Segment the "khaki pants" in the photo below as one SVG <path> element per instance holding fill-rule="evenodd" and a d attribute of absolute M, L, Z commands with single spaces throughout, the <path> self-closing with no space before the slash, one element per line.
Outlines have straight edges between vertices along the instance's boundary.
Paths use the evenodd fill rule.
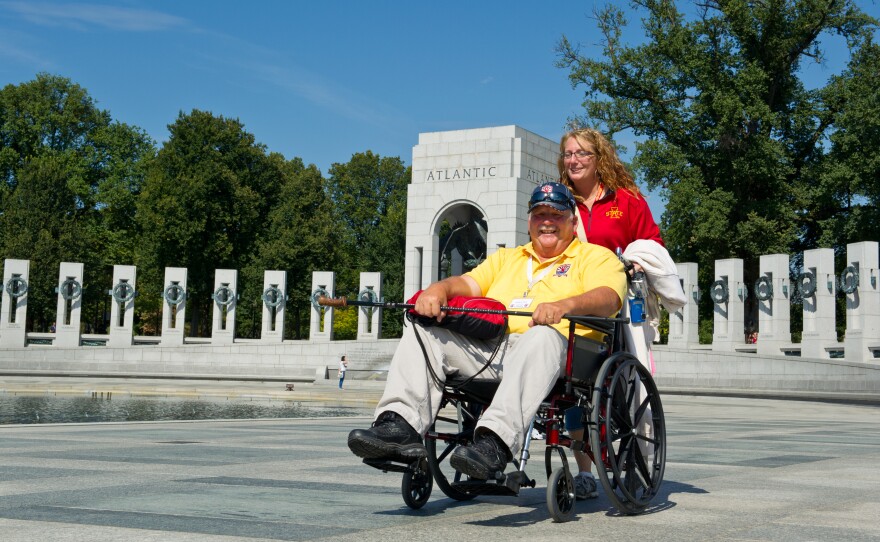
<path fill-rule="evenodd" d="M 564 369 L 567 339 L 552 327 L 536 325 L 525 333 L 509 335 L 490 366 L 476 378 L 501 382 L 491 404 L 481 417 L 477 427 L 491 430 L 505 442 L 515 458 L 523 445 L 524 434 L 542 401 L 546 398 Z M 376 416 L 386 411 L 393 411 L 402 417 L 423 436 L 433 422 L 440 408 L 442 389 L 435 384 L 426 366 L 425 356 L 414 334 L 418 333 L 427 351 L 430 364 L 440 379 L 456 373 L 466 377 L 474 374 L 481 369 L 493 350 L 494 342 L 472 339 L 440 328 L 409 325 L 404 330 L 403 336 L 392 360 L 384 393 L 376 409 Z"/>

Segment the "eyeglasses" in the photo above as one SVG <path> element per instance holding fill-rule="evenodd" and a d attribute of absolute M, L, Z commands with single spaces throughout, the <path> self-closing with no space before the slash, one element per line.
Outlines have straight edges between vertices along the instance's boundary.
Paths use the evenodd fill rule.
<path fill-rule="evenodd" d="M 550 202 L 563 205 L 572 210 L 576 209 L 576 204 L 575 200 L 559 192 L 553 191 L 548 192 L 540 192 L 537 194 L 532 196 L 528 206 L 530 210 L 535 205 L 545 202 Z"/>
<path fill-rule="evenodd" d="M 569 160 L 575 156 L 579 161 L 595 155 L 595 153 L 589 151 L 581 150 L 578 151 L 574 152 L 567 151 L 561 154 L 561 157 L 565 160 Z"/>

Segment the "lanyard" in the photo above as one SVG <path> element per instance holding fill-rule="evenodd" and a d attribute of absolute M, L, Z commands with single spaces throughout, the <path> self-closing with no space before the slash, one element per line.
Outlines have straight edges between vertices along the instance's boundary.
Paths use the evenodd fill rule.
<path fill-rule="evenodd" d="M 526 276 L 528 283 L 528 288 L 522 297 L 527 297 L 529 292 L 535 285 L 539 283 L 549 274 L 553 267 L 564 255 L 563 253 L 547 265 L 547 266 L 537 277 L 533 278 L 533 260 L 531 256 L 529 258 L 526 271 Z"/>

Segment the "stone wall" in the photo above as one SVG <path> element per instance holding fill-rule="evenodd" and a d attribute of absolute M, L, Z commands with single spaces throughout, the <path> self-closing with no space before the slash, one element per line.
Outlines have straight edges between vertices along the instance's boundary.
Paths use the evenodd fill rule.
<path fill-rule="evenodd" d="M 310 380 L 324 378 L 327 366 L 337 366 L 341 356 L 346 354 L 350 369 L 361 371 L 386 370 L 399 340 L 389 339 L 374 341 L 285 341 L 279 344 L 262 344 L 257 341 L 236 342 L 228 345 L 192 344 L 174 347 L 156 346 L 58 348 L 49 346 L 30 346 L 26 348 L 0 349 L 0 373 L 13 374 L 86 374 L 173 377 L 190 376 L 228 378 L 281 378 L 295 380 Z"/>
<path fill-rule="evenodd" d="M 653 349 L 656 365 L 655 379 L 661 390 L 756 395 L 805 398 L 867 400 L 873 402 L 880 402 L 880 363 L 869 363 L 788 356 L 768 356 L 755 353 L 713 351 L 711 346 L 686 349 L 657 346 Z"/>

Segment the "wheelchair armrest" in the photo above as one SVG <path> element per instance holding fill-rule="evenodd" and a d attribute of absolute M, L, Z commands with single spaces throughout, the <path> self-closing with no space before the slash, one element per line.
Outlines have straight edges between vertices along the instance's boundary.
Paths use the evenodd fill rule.
<path fill-rule="evenodd" d="M 584 316 L 566 315 L 565 317 L 573 324 L 581 325 L 607 335 L 614 335 L 615 326 L 618 322 L 624 324 L 629 323 L 629 318 L 613 318 L 594 316 Z"/>

